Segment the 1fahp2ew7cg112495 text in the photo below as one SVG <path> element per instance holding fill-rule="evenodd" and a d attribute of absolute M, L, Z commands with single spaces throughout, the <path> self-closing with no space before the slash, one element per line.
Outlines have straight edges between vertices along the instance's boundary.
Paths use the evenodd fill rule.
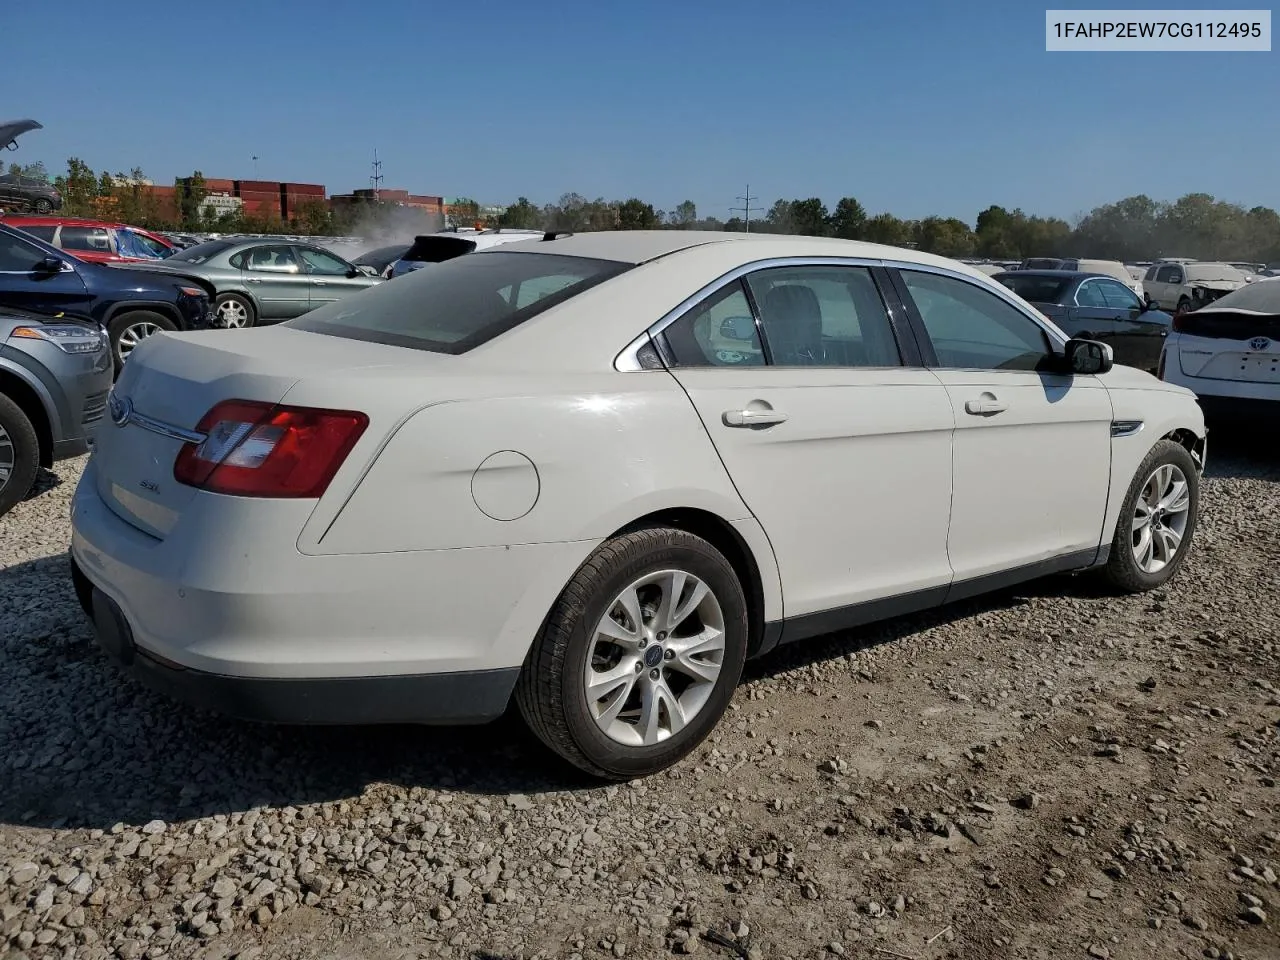
<path fill-rule="evenodd" d="M 1046 10 L 1046 52 L 1120 52 L 1135 51 L 1158 52 L 1269 52 L 1271 48 L 1271 10 Z"/>

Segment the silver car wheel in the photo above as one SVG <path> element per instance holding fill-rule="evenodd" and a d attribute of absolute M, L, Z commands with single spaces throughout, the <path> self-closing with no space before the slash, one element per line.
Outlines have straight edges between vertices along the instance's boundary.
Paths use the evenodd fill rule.
<path fill-rule="evenodd" d="M 1132 523 L 1132 551 L 1139 569 L 1148 574 L 1157 573 L 1171 563 L 1181 547 L 1190 515 L 1190 490 L 1186 477 L 1177 465 L 1165 464 L 1158 467 L 1146 481 L 1136 501 Z"/>
<path fill-rule="evenodd" d="M 16 453 L 12 439 L 4 426 L 0 424 L 0 492 L 7 485 L 16 463 Z"/>
<path fill-rule="evenodd" d="M 145 339 L 161 331 L 161 327 L 151 322 L 143 321 L 127 326 L 121 333 L 118 339 L 118 348 L 121 361 L 125 360 L 133 350 Z"/>
<path fill-rule="evenodd" d="M 651 746 L 677 735 L 702 711 L 718 683 L 725 654 L 725 624 L 721 605 L 709 586 L 696 576 L 681 570 L 662 570 L 636 580 L 615 597 L 593 631 L 584 679 L 588 710 L 602 732 L 613 741 L 630 747 Z"/>
<path fill-rule="evenodd" d="M 218 304 L 216 308 L 216 314 L 223 328 L 242 328 L 248 325 L 249 316 L 247 308 L 241 301 L 234 299 L 227 299 Z"/>

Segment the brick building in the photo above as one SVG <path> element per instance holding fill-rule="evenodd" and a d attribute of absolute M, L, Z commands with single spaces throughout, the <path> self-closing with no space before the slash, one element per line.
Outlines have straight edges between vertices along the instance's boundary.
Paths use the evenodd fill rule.
<path fill-rule="evenodd" d="M 405 190 L 395 189 L 381 189 L 376 192 L 368 188 L 355 190 L 349 194 L 332 195 L 329 199 L 330 208 L 336 211 L 353 205 L 377 202 L 409 207 L 422 210 L 429 213 L 444 214 L 444 200 L 441 196 L 414 195 Z"/>

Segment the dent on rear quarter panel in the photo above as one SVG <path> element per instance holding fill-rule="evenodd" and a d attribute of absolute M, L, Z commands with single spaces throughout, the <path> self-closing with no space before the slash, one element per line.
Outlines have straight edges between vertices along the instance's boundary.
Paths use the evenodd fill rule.
<path fill-rule="evenodd" d="M 671 376 L 657 372 L 611 375 L 609 392 L 570 391 L 489 399 L 457 400 L 420 409 L 397 429 L 330 524 L 319 511 L 302 535 L 298 545 L 304 553 L 342 554 L 414 551 L 600 539 L 647 513 L 677 507 L 704 509 L 732 523 L 749 517 L 689 401 Z M 536 496 L 529 510 L 514 520 L 499 520 L 485 514 L 476 503 L 476 471 L 489 457 L 509 450 L 523 456 L 536 470 Z"/>

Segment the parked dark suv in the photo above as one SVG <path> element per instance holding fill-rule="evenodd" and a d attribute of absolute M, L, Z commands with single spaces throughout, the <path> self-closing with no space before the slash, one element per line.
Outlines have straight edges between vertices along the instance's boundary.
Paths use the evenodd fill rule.
<path fill-rule="evenodd" d="M 210 281 L 169 269 L 163 273 L 137 269 L 124 270 L 109 266 L 78 261 L 52 246 L 17 229 L 0 224 L 0 305 L 52 314 L 64 311 L 89 318 L 107 328 L 117 373 L 132 349 L 144 338 L 160 331 L 203 329 L 211 326 L 214 289 Z"/>
<path fill-rule="evenodd" d="M 9 211 L 29 210 L 39 214 L 48 214 L 60 209 L 64 203 L 60 194 L 47 180 L 11 174 L 0 175 L 0 210 Z"/>

